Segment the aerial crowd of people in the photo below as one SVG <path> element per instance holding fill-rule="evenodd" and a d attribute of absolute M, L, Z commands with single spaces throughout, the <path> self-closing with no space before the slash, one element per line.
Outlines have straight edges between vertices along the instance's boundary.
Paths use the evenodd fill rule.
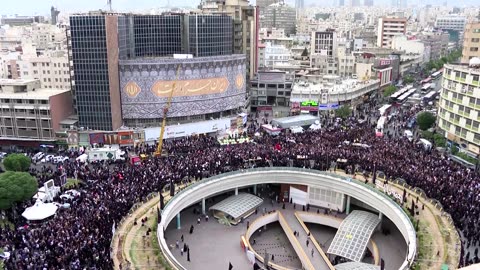
<path fill-rule="evenodd" d="M 18 205 L 8 215 L 15 228 L 0 228 L 0 247 L 11 254 L 5 262 L 6 269 L 112 269 L 113 265 L 110 255 L 110 246 L 113 234 L 112 230 L 135 203 L 145 199 L 148 194 L 159 191 L 172 181 L 178 183 L 200 179 L 230 171 L 254 167 L 291 166 L 323 170 L 329 169 L 333 161 L 339 161 L 336 166 L 343 169 L 359 168 L 363 171 L 371 172 L 375 169 L 384 173 L 387 179 L 403 178 L 409 185 L 420 188 L 430 197 L 438 200 L 452 217 L 457 227 L 464 235 L 462 253 L 467 247 L 480 245 L 480 178 L 478 173 L 453 162 L 444 154 L 435 150 L 427 151 L 403 137 L 387 136 L 383 138 L 376 137 L 369 120 L 360 124 L 355 118 L 328 124 L 320 130 L 294 134 L 283 133 L 275 137 L 262 133 L 250 143 L 220 145 L 215 137 L 205 136 L 196 136 L 168 141 L 163 144 L 168 153 L 168 157 L 154 157 L 143 160 L 139 165 L 125 163 L 108 166 L 101 164 L 83 164 L 73 161 L 52 168 L 44 165 L 31 171 L 37 178 L 40 184 L 52 178 L 60 186 L 61 176 L 66 173 L 69 178 L 76 176 L 85 183 L 77 189 L 81 194 L 69 201 L 71 207 L 59 210 L 54 218 L 41 222 L 28 223 L 19 214 L 34 201 Z M 127 151 L 131 153 L 152 155 L 156 149 L 154 145 L 137 145 Z M 473 254 L 463 254 L 460 266 L 479 262 L 478 251 Z M 249 122 L 247 128 L 252 133 L 258 131 L 257 123 Z M 359 147 L 352 142 L 360 143 L 369 147 Z"/>

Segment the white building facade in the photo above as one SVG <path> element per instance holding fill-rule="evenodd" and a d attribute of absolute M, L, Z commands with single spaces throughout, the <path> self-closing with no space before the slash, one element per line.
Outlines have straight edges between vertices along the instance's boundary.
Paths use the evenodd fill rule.
<path fill-rule="evenodd" d="M 273 45 L 269 42 L 265 43 L 264 53 L 263 66 L 267 68 L 273 68 L 277 65 L 279 65 L 288 64 L 290 59 L 291 59 L 291 53 L 289 49 L 282 45 Z"/>
<path fill-rule="evenodd" d="M 460 150 L 474 157 L 480 154 L 480 69 L 478 66 L 474 68 L 467 65 L 454 65 L 448 64 L 444 66 L 443 80 L 438 111 L 438 127 L 443 131 L 446 138 L 450 141 L 458 144 Z"/>
<path fill-rule="evenodd" d="M 406 18 L 391 18 L 383 17 L 379 18 L 378 25 L 377 46 L 384 48 L 391 48 L 393 36 L 404 35 L 406 32 L 406 26 L 407 22 Z"/>

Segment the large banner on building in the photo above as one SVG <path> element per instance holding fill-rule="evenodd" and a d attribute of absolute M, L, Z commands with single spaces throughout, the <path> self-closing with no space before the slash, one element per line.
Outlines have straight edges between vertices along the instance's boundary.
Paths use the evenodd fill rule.
<path fill-rule="evenodd" d="M 167 126 L 164 135 L 164 139 L 177 138 L 195 135 L 198 134 L 207 134 L 215 132 L 224 131 L 230 129 L 231 119 L 227 118 L 214 120 L 183 124 L 177 125 Z M 154 128 L 147 128 L 144 130 L 145 134 L 145 142 L 153 142 L 159 139 L 160 133 L 160 127 L 156 127 Z M 237 119 L 234 119 L 234 122 L 237 122 Z"/>
<path fill-rule="evenodd" d="M 211 57 L 200 57 L 188 59 L 179 59 L 165 58 L 125 60 L 120 61 L 119 68 L 122 109 L 122 118 L 127 119 L 157 119 L 163 117 L 163 110 L 171 93 L 172 97 L 171 107 L 168 112 L 168 117 L 181 117 L 220 112 L 244 107 L 246 90 L 246 60 L 244 55 L 226 55 Z M 177 73 L 178 66 L 181 67 Z"/>

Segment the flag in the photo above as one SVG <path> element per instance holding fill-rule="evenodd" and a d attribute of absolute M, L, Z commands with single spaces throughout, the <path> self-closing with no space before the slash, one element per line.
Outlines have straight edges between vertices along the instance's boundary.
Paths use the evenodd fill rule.
<path fill-rule="evenodd" d="M 229 266 L 228 270 L 232 270 L 233 268 L 233 264 L 232 266 L 231 262 L 229 262 Z"/>
<path fill-rule="evenodd" d="M 175 194 L 175 186 L 172 179 L 171 181 L 170 179 L 170 195 L 172 198 Z"/>
<path fill-rule="evenodd" d="M 160 223 L 161 221 L 162 216 L 161 218 L 161 212 L 159 208 L 157 206 L 157 223 Z"/>
<path fill-rule="evenodd" d="M 162 192 L 160 192 L 160 209 L 163 210 L 164 208 L 164 198 Z"/>
<path fill-rule="evenodd" d="M 376 164 L 374 164 L 373 172 L 372 181 L 373 185 L 375 185 L 376 181 Z"/>
<path fill-rule="evenodd" d="M 114 235 L 116 230 L 115 227 L 115 221 L 112 226 L 112 235 Z"/>
<path fill-rule="evenodd" d="M 283 148 L 281 146 L 278 142 L 275 146 L 275 149 L 279 151 Z"/>

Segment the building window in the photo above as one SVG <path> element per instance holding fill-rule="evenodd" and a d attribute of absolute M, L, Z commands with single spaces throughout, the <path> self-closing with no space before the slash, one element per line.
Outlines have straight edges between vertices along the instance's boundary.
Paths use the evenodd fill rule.
<path fill-rule="evenodd" d="M 478 52 L 478 47 L 471 47 L 470 50 L 472 52 Z"/>
<path fill-rule="evenodd" d="M 471 41 L 472 42 L 476 43 L 480 42 L 480 38 L 472 38 Z"/>

